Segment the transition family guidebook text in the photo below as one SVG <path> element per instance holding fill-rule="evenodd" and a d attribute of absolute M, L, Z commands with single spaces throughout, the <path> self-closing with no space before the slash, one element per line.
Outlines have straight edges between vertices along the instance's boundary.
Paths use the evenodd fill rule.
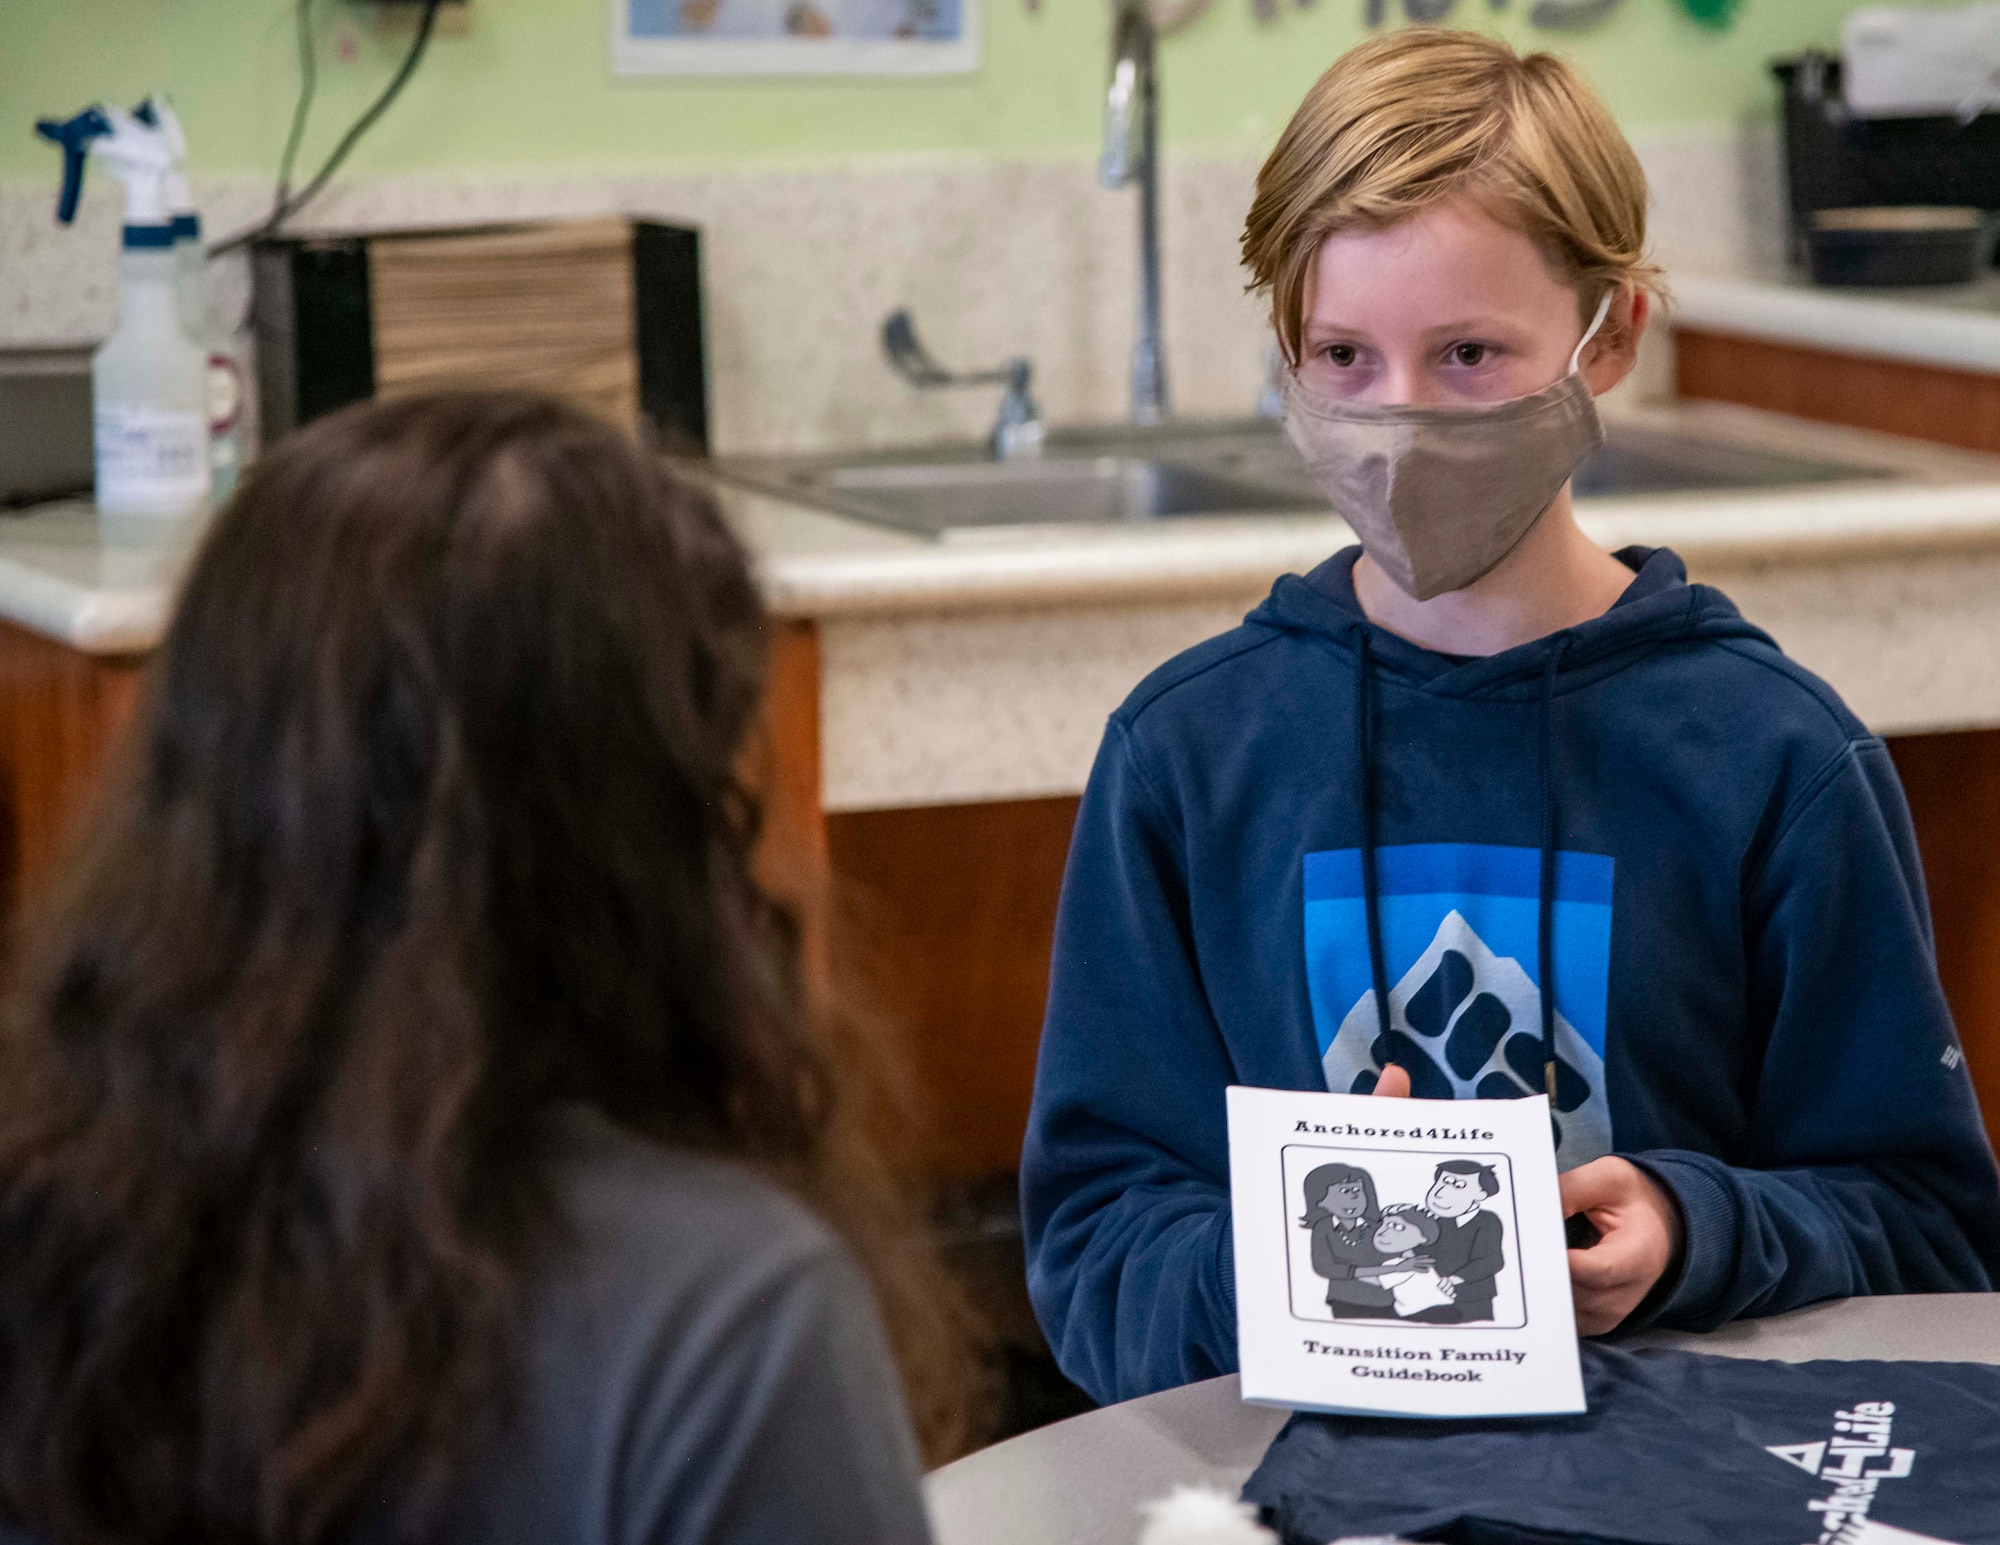
<path fill-rule="evenodd" d="M 1547 1099 L 1426 1101 L 1232 1087 L 1227 1090 L 1239 1347 L 1243 1397 L 1259 1404 L 1342 1413 L 1444 1418 L 1574 1413 L 1585 1408 Z"/>

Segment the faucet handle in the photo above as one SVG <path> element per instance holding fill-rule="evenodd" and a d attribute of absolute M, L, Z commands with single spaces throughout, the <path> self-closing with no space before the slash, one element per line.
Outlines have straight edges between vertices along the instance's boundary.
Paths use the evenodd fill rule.
<path fill-rule="evenodd" d="M 1012 368 L 1027 361 L 1012 361 L 1007 367 L 971 372 L 957 372 L 946 369 L 932 357 L 917 338 L 912 313 L 906 308 L 899 308 L 883 320 L 881 335 L 884 352 L 892 366 L 910 383 L 922 387 L 944 387 L 1012 383 Z"/>
<path fill-rule="evenodd" d="M 892 366 L 911 383 L 920 386 L 944 386 L 954 384 L 957 378 L 929 355 L 917 338 L 911 312 L 906 308 L 898 308 L 883 321 L 881 335 L 884 351 Z"/>
<path fill-rule="evenodd" d="M 952 372 L 938 363 L 919 342 L 910 310 L 897 308 L 882 323 L 881 338 L 885 354 L 893 368 L 909 383 L 924 388 L 1003 384 L 1007 387 L 989 441 L 996 459 L 1038 455 L 1044 438 L 1040 413 L 1031 393 L 1032 364 L 1028 358 L 1015 357 L 1002 368 L 969 372 Z"/>

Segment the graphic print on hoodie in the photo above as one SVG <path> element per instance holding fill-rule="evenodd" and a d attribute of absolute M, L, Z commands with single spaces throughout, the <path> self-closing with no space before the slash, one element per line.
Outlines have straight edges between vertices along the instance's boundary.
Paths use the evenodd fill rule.
<path fill-rule="evenodd" d="M 1361 848 L 1311 852 L 1304 859 L 1304 934 L 1308 993 L 1326 1087 L 1335 1092 L 1371 1093 L 1382 1068 L 1392 1061 L 1410 1073 L 1415 1098 L 1520 1098 L 1546 1088 L 1537 961 L 1541 856 L 1536 849 L 1471 843 L 1434 843 L 1386 847 L 1376 851 L 1379 915 L 1389 992 L 1391 1031 L 1381 1036 L 1369 961 Z M 1609 856 L 1558 852 L 1553 912 L 1556 1055 L 1556 1141 L 1559 1166 L 1567 1170 L 1613 1151 L 1604 1062 L 1614 864 Z"/>

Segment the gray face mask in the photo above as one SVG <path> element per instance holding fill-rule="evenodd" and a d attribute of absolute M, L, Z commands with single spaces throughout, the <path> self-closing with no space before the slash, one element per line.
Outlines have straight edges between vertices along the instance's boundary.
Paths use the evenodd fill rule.
<path fill-rule="evenodd" d="M 1578 465 L 1604 438 L 1593 399 L 1577 368 L 1583 349 L 1601 326 L 1613 296 L 1607 291 L 1561 379 L 1537 393 L 1487 406 L 1354 403 L 1313 391 L 1291 376 L 1285 392 L 1285 426 L 1315 482 L 1359 537 L 1368 556 L 1403 590 L 1419 601 L 1469 585 L 1500 564 L 1536 524 Z"/>

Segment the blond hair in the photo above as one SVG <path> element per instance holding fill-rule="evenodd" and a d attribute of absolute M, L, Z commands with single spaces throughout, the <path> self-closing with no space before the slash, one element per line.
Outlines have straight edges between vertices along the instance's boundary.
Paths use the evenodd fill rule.
<path fill-rule="evenodd" d="M 1661 293 L 1661 272 L 1645 255 L 1646 183 L 1639 161 L 1601 101 L 1565 62 L 1546 52 L 1519 55 L 1504 41 L 1459 29 L 1415 28 L 1373 38 L 1342 55 L 1311 88 L 1261 169 L 1242 239 L 1243 261 L 1253 276 L 1250 289 L 1270 292 L 1273 324 L 1288 362 L 1299 363 L 1307 290 L 1316 254 L 1327 237 L 1351 226 L 1386 226 L 1461 192 L 1471 194 L 1530 236 L 1578 291 L 1584 310 L 1593 309 L 1606 286 Z"/>

